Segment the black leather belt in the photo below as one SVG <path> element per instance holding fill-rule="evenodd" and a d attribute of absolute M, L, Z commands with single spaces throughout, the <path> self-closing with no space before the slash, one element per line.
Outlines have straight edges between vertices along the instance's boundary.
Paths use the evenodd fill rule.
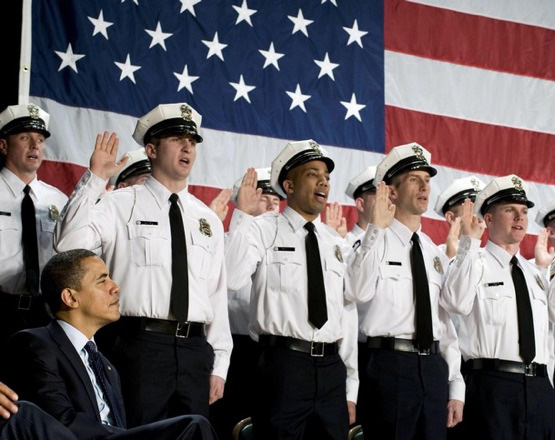
<path fill-rule="evenodd" d="M 259 343 L 264 346 L 274 346 L 286 348 L 296 351 L 306 353 L 313 357 L 321 357 L 338 354 L 338 346 L 337 342 L 330 343 L 307 341 L 290 337 L 271 335 L 259 335 Z"/>
<path fill-rule="evenodd" d="M 482 358 L 470 359 L 464 363 L 464 370 L 483 370 L 494 371 L 518 374 L 535 377 L 535 376 L 542 377 L 547 377 L 547 366 L 544 364 L 533 363 L 527 364 L 521 362 L 498 359 Z"/>
<path fill-rule="evenodd" d="M 414 340 L 385 337 L 368 337 L 366 343 L 366 347 L 373 349 L 382 349 L 406 352 L 417 353 L 421 355 L 439 354 L 439 342 L 434 340 L 429 349 L 420 349 Z"/>
<path fill-rule="evenodd" d="M 37 307 L 44 307 L 44 302 L 42 296 L 38 295 L 34 296 L 29 294 L 11 294 L 3 292 L 0 292 L 0 303 L 2 304 L 2 308 L 6 308 L 18 310 L 23 311 L 28 311 Z"/>
<path fill-rule="evenodd" d="M 138 329 L 150 332 L 168 334 L 181 338 L 185 338 L 197 336 L 205 336 L 205 327 L 204 323 L 192 322 L 179 323 L 176 321 L 139 317 L 122 317 L 121 320 L 122 325 L 126 327 Z"/>

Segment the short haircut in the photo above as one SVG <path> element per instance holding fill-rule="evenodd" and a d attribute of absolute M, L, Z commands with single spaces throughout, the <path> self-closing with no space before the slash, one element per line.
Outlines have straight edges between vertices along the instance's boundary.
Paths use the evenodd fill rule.
<path fill-rule="evenodd" d="M 69 288 L 76 290 L 81 290 L 81 282 L 86 272 L 81 263 L 84 259 L 97 256 L 94 252 L 84 249 L 75 249 L 54 255 L 47 263 L 42 271 L 41 280 L 41 289 L 43 298 L 48 305 L 52 314 L 56 314 L 60 310 L 61 304 L 61 293 L 64 289 Z"/>

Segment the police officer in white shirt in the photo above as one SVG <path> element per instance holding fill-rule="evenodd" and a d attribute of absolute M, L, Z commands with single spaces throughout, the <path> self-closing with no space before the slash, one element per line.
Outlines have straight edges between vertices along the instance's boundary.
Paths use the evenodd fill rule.
<path fill-rule="evenodd" d="M 67 200 L 67 196 L 56 188 L 37 179 L 37 172 L 44 158 L 45 140 L 51 135 L 48 130 L 49 114 L 34 104 L 11 105 L 0 113 L 0 161 L 3 165 L 0 174 L 0 346 L 4 345 L 10 335 L 17 330 L 44 325 L 51 320 L 40 294 L 39 274 L 44 265 L 54 253 L 53 244 L 53 231 L 60 212 Z"/>
<path fill-rule="evenodd" d="M 144 147 L 129 151 L 124 155 L 128 158 L 124 166 L 119 173 L 111 178 L 110 182 L 114 189 L 119 189 L 138 184 L 144 184 L 146 180 L 151 174 L 152 171 L 150 161 L 147 155 Z"/>
<path fill-rule="evenodd" d="M 256 403 L 252 417 L 255 438 L 267 440 L 302 439 L 309 418 L 316 419 L 326 438 L 345 440 L 350 422 L 354 422 L 358 386 L 356 336 L 356 310 L 353 304 L 346 304 L 344 298 L 344 283 L 345 265 L 342 249 L 344 241 L 338 234 L 320 221 L 319 216 L 325 207 L 330 188 L 329 175 L 335 165 L 326 150 L 312 140 L 289 142 L 271 165 L 271 185 L 280 195 L 287 198 L 287 206 L 282 213 L 253 216 L 258 198 L 255 173 L 238 194 L 238 205 L 232 216 L 226 253 L 229 289 L 236 289 L 244 286 L 251 276 L 253 285 L 250 304 L 250 330 L 258 336 L 262 351 L 252 385 L 256 391 Z M 318 256 L 312 245 L 317 238 Z M 313 278 L 312 269 L 323 274 Z"/>
<path fill-rule="evenodd" d="M 431 153 L 416 143 L 394 147 L 378 166 L 374 182 L 377 187 L 376 198 L 369 224 L 360 246 L 349 264 L 347 280 L 351 280 L 351 289 L 347 291 L 356 301 L 369 302 L 368 312 L 360 324 L 360 331 L 366 335 L 366 368 L 360 372 L 359 413 L 365 438 L 371 438 L 372 433 L 380 431 L 382 439 L 424 439 L 437 440 L 446 438 L 447 427 L 454 426 L 461 420 L 464 397 L 464 383 L 460 370 L 460 352 L 454 327 L 447 313 L 439 304 L 439 299 L 447 258 L 421 229 L 421 218 L 428 208 L 430 193 L 430 180 L 437 172 L 430 164 Z M 420 249 L 422 256 L 410 255 Z M 412 270 L 412 265 L 418 263 L 417 270 Z"/>
<path fill-rule="evenodd" d="M 375 200 L 376 188 L 374 184 L 374 179 L 376 171 L 376 166 L 369 166 L 350 181 L 345 193 L 349 197 L 354 199 L 357 212 L 357 221 L 345 237 L 349 245 L 357 247 L 360 245 L 360 241 L 356 242 L 364 233 L 369 223 L 371 211 Z"/>
<path fill-rule="evenodd" d="M 195 160 L 197 143 L 203 140 L 198 133 L 202 117 L 186 103 L 161 104 L 139 119 L 133 137 L 138 142 L 143 143 L 152 165 L 152 174 L 145 183 L 107 193 L 96 203 L 109 178 L 123 167 L 125 160 L 116 162 L 118 140 L 115 133 L 98 135 L 90 167 L 79 182 L 64 211 L 63 218 L 56 231 L 55 246 L 60 251 L 75 248 L 102 249 L 101 256 L 121 285 L 120 306 L 120 336 L 116 342 L 114 362 L 120 372 L 129 425 L 135 426 L 179 414 L 195 413 L 208 416 L 208 405 L 222 397 L 232 346 L 227 309 L 227 287 L 224 257 L 224 233 L 222 223 L 208 207 L 188 192 L 187 180 Z"/>
<path fill-rule="evenodd" d="M 461 352 L 465 360 L 464 368 L 467 387 L 463 426 L 466 438 L 495 439 L 506 440 L 555 438 L 555 394 L 549 378 L 547 365 L 553 363 L 552 335 L 548 327 L 555 317 L 554 298 L 547 295 L 547 280 L 535 265 L 520 255 L 519 248 L 528 228 L 528 209 L 535 205 L 526 197 L 527 184 L 514 174 L 494 179 L 477 195 L 475 205 L 469 200 L 464 202 L 461 223 L 462 236 L 456 257 L 449 267 L 442 302 L 450 312 L 459 314 L 461 323 L 459 331 Z M 477 216 L 483 218 L 490 234 L 485 248 L 479 248 Z"/>
<path fill-rule="evenodd" d="M 445 243 L 439 246 L 446 254 L 450 258 L 454 257 L 456 253 L 459 241 L 460 233 L 460 216 L 462 212 L 462 204 L 467 198 L 474 202 L 477 193 L 485 186 L 484 182 L 476 176 L 469 176 L 454 180 L 438 197 L 435 208 L 435 212 L 439 215 L 445 218 L 450 228 Z M 481 220 L 480 223 L 484 231 L 485 225 Z"/>
<path fill-rule="evenodd" d="M 536 218 L 536 222 L 542 229 L 539 234 L 535 248 L 535 262 L 538 267 L 547 270 L 547 276 L 550 282 L 555 278 L 555 199 L 542 207 L 538 212 Z"/>

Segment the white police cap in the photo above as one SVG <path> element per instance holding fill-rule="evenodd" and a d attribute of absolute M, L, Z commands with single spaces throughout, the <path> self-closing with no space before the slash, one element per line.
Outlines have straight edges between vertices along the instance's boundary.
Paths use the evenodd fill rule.
<path fill-rule="evenodd" d="M 190 134 L 199 144 L 204 139 L 198 134 L 201 124 L 202 116 L 187 103 L 174 103 L 172 104 L 163 104 L 159 105 L 138 120 L 133 137 L 139 144 L 144 145 L 148 144 L 153 137 L 159 137 L 180 134 Z"/>
<path fill-rule="evenodd" d="M 110 183 L 116 187 L 121 182 L 130 177 L 147 173 L 152 173 L 151 164 L 144 147 L 129 151 L 123 156 L 128 158 L 123 169 L 115 176 L 110 179 Z"/>
<path fill-rule="evenodd" d="M 536 223 L 542 227 L 546 227 L 551 221 L 555 220 L 555 200 L 553 200 L 542 207 L 537 214 L 536 219 Z"/>
<path fill-rule="evenodd" d="M 9 135 L 16 134 L 28 131 L 36 131 L 42 133 L 46 139 L 51 135 L 48 129 L 50 115 L 35 104 L 21 104 L 9 106 L 0 113 L 0 138 L 5 138 Z"/>
<path fill-rule="evenodd" d="M 475 212 L 478 217 L 482 218 L 485 213 L 493 206 L 500 203 L 512 203 L 523 204 L 530 208 L 534 206 L 534 203 L 527 199 L 526 192 L 528 189 L 528 184 L 516 175 L 512 174 L 506 176 L 495 178 L 482 190 L 477 194 L 475 202 Z"/>
<path fill-rule="evenodd" d="M 422 146 L 414 142 L 394 147 L 380 163 L 377 167 L 374 183 L 377 186 L 382 180 L 387 184 L 391 183 L 393 177 L 402 173 L 414 170 L 423 170 L 428 172 L 432 176 L 437 175 L 437 170 L 430 165 L 431 159 L 431 153 Z"/>
<path fill-rule="evenodd" d="M 290 170 L 307 162 L 315 160 L 323 161 L 327 166 L 328 172 L 332 172 L 335 165 L 333 161 L 330 157 L 327 151 L 312 139 L 293 142 L 289 142 L 285 147 L 272 162 L 271 167 L 271 185 L 274 189 L 281 197 L 286 198 L 286 194 L 282 188 L 282 184 L 287 174 Z"/>
<path fill-rule="evenodd" d="M 375 191 L 374 179 L 376 172 L 377 166 L 370 166 L 364 170 L 352 179 L 351 179 L 345 192 L 345 194 L 353 199 L 355 199 L 361 194 L 366 191 Z"/>
<path fill-rule="evenodd" d="M 257 174 L 257 188 L 262 188 L 262 194 L 269 194 L 274 195 L 280 198 L 281 201 L 284 198 L 274 190 L 270 183 L 271 169 L 269 166 L 264 168 L 258 168 L 255 170 Z M 237 200 L 238 191 L 242 181 L 243 177 L 240 177 L 235 183 L 233 189 L 232 200 L 235 204 Z"/>
<path fill-rule="evenodd" d="M 451 208 L 463 202 L 468 198 L 474 202 L 476 198 L 477 193 L 483 189 L 485 185 L 483 181 L 475 176 L 470 176 L 468 177 L 460 178 L 453 181 L 439 196 L 435 206 L 435 210 L 438 215 L 442 216 Z"/>

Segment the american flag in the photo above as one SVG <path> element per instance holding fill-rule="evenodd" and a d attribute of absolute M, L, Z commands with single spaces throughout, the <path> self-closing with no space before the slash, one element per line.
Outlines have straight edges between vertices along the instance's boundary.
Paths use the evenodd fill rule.
<path fill-rule="evenodd" d="M 453 179 L 474 173 L 487 183 L 492 177 L 514 173 L 531 183 L 530 197 L 540 207 L 555 197 L 555 4 L 550 0 L 491 0 L 486 2 L 443 0 L 24 0 L 20 101 L 33 101 L 50 113 L 52 138 L 48 139 L 47 160 L 40 172 L 41 178 L 69 193 L 88 162 L 97 132 L 113 130 L 120 135 L 122 152 L 139 147 L 131 137 L 137 119 L 160 103 L 187 102 L 203 115 L 201 133 L 204 137 L 190 181 L 193 192 L 208 204 L 220 188 L 231 187 L 249 166 L 266 167 L 288 141 L 312 138 L 328 148 L 336 163 L 329 200 L 341 203 L 351 226 L 357 217 L 352 202 L 344 193 L 350 179 L 369 165 L 377 164 L 393 146 L 416 141 L 432 152 L 432 161 L 439 169 L 423 229 L 439 244 L 447 232 L 446 224 L 432 210 L 438 195 Z M 534 208 L 530 213 L 530 225 L 524 253 L 531 255 L 537 231 Z"/>

